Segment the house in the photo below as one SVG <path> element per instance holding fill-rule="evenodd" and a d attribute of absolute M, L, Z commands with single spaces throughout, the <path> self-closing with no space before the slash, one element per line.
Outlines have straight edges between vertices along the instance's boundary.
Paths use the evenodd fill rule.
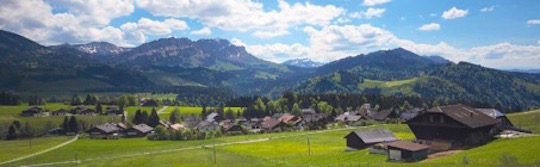
<path fill-rule="evenodd" d="M 124 123 L 121 122 L 115 125 L 119 128 L 118 132 L 120 133 L 124 133 L 128 128 L 128 126 Z"/>
<path fill-rule="evenodd" d="M 159 120 L 158 125 L 160 125 L 166 128 L 170 128 L 170 124 L 171 124 L 169 121 L 165 120 Z"/>
<path fill-rule="evenodd" d="M 374 144 L 388 142 L 396 141 L 399 140 L 393 133 L 386 129 L 371 129 L 373 130 L 355 131 L 354 131 L 350 133 L 344 137 L 347 141 L 347 150 L 357 150 L 366 148 Z"/>
<path fill-rule="evenodd" d="M 21 116 L 24 117 L 32 117 L 43 116 L 47 116 L 49 115 L 44 113 L 49 113 L 45 109 L 35 106 L 32 107 L 27 109 L 23 111 L 22 110 Z"/>
<path fill-rule="evenodd" d="M 222 127 L 221 131 L 222 129 L 223 134 L 243 134 L 244 132 L 243 128 L 239 125 L 232 123 L 228 123 L 230 124 L 224 124 L 220 127 Z"/>
<path fill-rule="evenodd" d="M 218 113 L 214 112 L 211 113 L 206 116 L 206 121 L 209 122 L 218 122 L 222 120 L 222 118 Z"/>
<path fill-rule="evenodd" d="M 268 132 L 273 132 L 286 130 L 288 127 L 288 125 L 283 122 L 273 118 L 269 117 L 265 117 L 261 123 L 262 129 Z"/>
<path fill-rule="evenodd" d="M 51 112 L 51 115 L 54 116 L 65 116 L 67 115 L 69 111 L 63 108 L 56 110 Z"/>
<path fill-rule="evenodd" d="M 174 123 L 176 124 L 172 124 L 168 127 L 175 130 L 181 130 L 187 128 L 183 125 L 185 124 Z"/>
<path fill-rule="evenodd" d="M 496 126 L 500 129 L 507 129 L 515 126 L 511 123 L 511 122 L 506 116 L 506 115 L 496 109 L 492 108 L 477 108 L 475 109 L 499 121 L 499 124 Z"/>
<path fill-rule="evenodd" d="M 409 120 L 417 116 L 418 114 L 418 112 L 403 112 L 400 114 L 400 118 L 401 118 L 405 120 Z"/>
<path fill-rule="evenodd" d="M 153 128 L 151 126 L 144 124 L 138 124 L 140 125 L 136 125 L 126 130 L 126 135 L 132 137 L 141 137 L 145 136 L 153 131 Z"/>
<path fill-rule="evenodd" d="M 457 105 L 452 105 L 435 107 L 426 111 L 422 112 L 417 116 L 407 121 L 409 127 L 415 135 L 417 139 L 424 140 L 432 140 L 439 139 L 451 141 L 453 146 L 462 145 L 477 145 L 489 141 L 497 132 L 495 126 L 498 122 L 497 120 L 471 107 L 459 104 Z"/>
<path fill-rule="evenodd" d="M 105 114 L 112 115 L 119 115 L 123 114 L 123 111 L 120 110 L 115 107 L 107 107 L 105 113 Z"/>
<path fill-rule="evenodd" d="M 387 109 L 386 110 L 382 110 L 378 112 L 373 115 L 373 119 L 377 121 L 385 121 L 387 119 L 392 119 L 399 118 L 399 116 L 396 111 L 397 110 Z"/>
<path fill-rule="evenodd" d="M 346 124 L 354 124 L 354 123 L 359 121 L 364 118 L 365 119 L 359 112 L 355 111 L 349 111 L 340 115 L 335 118 L 335 121 L 340 122 L 342 122 Z"/>
<path fill-rule="evenodd" d="M 244 122 L 242 125 L 246 127 L 249 131 L 249 132 L 256 133 L 260 132 L 262 130 L 262 126 L 261 122 L 263 121 L 260 120 L 255 118 L 253 118 L 248 121 Z"/>
<path fill-rule="evenodd" d="M 290 125 L 296 125 L 302 121 L 302 118 L 299 117 L 288 113 L 284 113 L 286 114 L 282 114 L 278 119 L 278 120 Z"/>
<path fill-rule="evenodd" d="M 214 131 L 215 130 L 219 127 L 218 126 L 215 122 L 204 121 L 199 122 L 195 127 L 198 130 L 202 132 Z"/>
<path fill-rule="evenodd" d="M 428 154 L 429 146 L 421 144 L 419 144 L 407 141 L 393 141 L 395 142 L 386 143 L 387 149 L 388 160 L 391 161 L 407 161 L 405 162 L 419 161 L 424 159 L 427 158 Z"/>
<path fill-rule="evenodd" d="M 87 131 L 88 134 L 93 138 L 109 138 L 113 137 L 114 138 L 118 137 L 119 128 L 114 124 L 107 123 L 105 124 L 96 126 Z"/>
<path fill-rule="evenodd" d="M 200 117 L 194 116 L 196 115 L 190 115 L 192 116 L 185 117 L 183 122 L 185 127 L 190 128 L 195 128 L 196 126 L 199 122 L 200 121 Z"/>

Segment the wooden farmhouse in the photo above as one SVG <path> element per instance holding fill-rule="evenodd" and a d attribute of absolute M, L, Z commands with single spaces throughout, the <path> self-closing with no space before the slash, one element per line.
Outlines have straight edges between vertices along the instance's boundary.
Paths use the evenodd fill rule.
<path fill-rule="evenodd" d="M 153 131 L 153 128 L 151 126 L 144 124 L 138 124 L 140 125 L 136 125 L 126 130 L 126 136 L 133 137 L 141 137 L 145 136 Z"/>
<path fill-rule="evenodd" d="M 423 112 L 406 122 L 415 135 L 418 140 L 438 140 L 440 139 L 449 141 L 452 146 L 469 145 L 474 145 L 481 144 L 490 140 L 497 132 L 495 126 L 498 122 L 497 120 L 475 109 L 468 106 L 457 104 L 459 105 L 452 105 L 436 107 Z"/>
<path fill-rule="evenodd" d="M 375 144 L 379 143 L 390 142 L 399 140 L 393 133 L 386 129 L 372 129 L 374 130 L 354 131 L 350 133 L 344 137 L 347 141 L 346 140 L 347 146 L 347 150 L 356 150 L 363 149 Z"/>
<path fill-rule="evenodd" d="M 114 138 L 118 137 L 118 133 L 120 129 L 119 127 L 114 124 L 111 124 L 107 123 L 105 124 L 96 126 L 87 131 L 88 134 L 93 138 L 109 138 L 114 137 Z"/>
<path fill-rule="evenodd" d="M 427 158 L 429 151 L 429 146 L 406 141 L 394 141 L 396 142 L 391 142 L 386 144 L 388 153 L 387 151 L 388 159 L 390 161 L 409 161 L 407 162 L 416 161 L 422 160 L 426 158 Z"/>

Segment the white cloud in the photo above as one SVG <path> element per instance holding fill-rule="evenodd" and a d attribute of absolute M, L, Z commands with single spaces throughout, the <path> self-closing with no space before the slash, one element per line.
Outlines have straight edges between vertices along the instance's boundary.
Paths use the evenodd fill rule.
<path fill-rule="evenodd" d="M 206 26 L 219 28 L 223 30 L 230 30 L 244 32 L 254 30 L 257 37 L 267 38 L 285 35 L 289 28 L 302 25 L 315 25 L 322 26 L 330 24 L 332 20 L 344 13 L 344 9 L 331 5 L 321 6 L 308 3 L 310 2 L 290 4 L 282 0 L 278 1 L 278 10 L 264 11 L 262 3 L 254 2 L 247 0 L 203 0 L 181 1 L 166 1 L 137 0 L 138 7 L 142 8 L 155 15 L 180 18 L 188 18 L 197 19 Z M 269 33 L 275 31 L 280 33 Z"/>
<path fill-rule="evenodd" d="M 248 46 L 239 39 L 237 38 L 232 38 L 230 42 L 234 45 L 239 46 L 245 46 L 243 47 Z"/>
<path fill-rule="evenodd" d="M 349 17 L 354 18 L 363 19 L 361 18 L 370 19 L 376 17 L 382 17 L 382 14 L 387 10 L 383 8 L 371 8 L 371 7 L 366 10 L 367 11 L 354 12 L 350 14 L 349 13 Z"/>
<path fill-rule="evenodd" d="M 373 6 L 382 4 L 390 2 L 392 0 L 364 0 L 362 4 L 364 6 Z"/>
<path fill-rule="evenodd" d="M 175 30 L 184 30 L 189 29 L 189 26 L 184 21 L 171 18 L 163 21 L 157 21 L 146 18 L 141 18 L 136 24 L 137 28 L 145 34 L 150 35 L 164 35 L 172 33 Z M 124 23 L 127 24 L 132 24 L 130 23 Z"/>
<path fill-rule="evenodd" d="M 441 17 L 445 19 L 454 19 L 466 16 L 468 14 L 468 10 L 464 10 L 456 8 L 457 7 L 452 7 L 452 8 L 444 12 L 443 13 Z"/>
<path fill-rule="evenodd" d="M 438 15 L 434 13 L 432 13 L 428 16 L 432 17 L 436 17 Z"/>
<path fill-rule="evenodd" d="M 540 45 L 540 40 L 539 41 L 538 39 L 537 44 Z"/>
<path fill-rule="evenodd" d="M 246 50 L 254 55 L 256 55 L 261 58 L 270 61 L 280 63 L 293 58 L 300 58 L 306 56 L 309 50 L 310 49 L 306 47 L 301 44 L 297 43 L 296 43 L 289 45 L 281 43 L 273 43 L 275 44 L 255 45 L 250 45 L 246 47 Z"/>
<path fill-rule="evenodd" d="M 193 31 L 192 30 L 191 34 L 200 35 L 207 36 L 211 34 L 211 31 L 209 27 L 203 27 L 202 29 Z"/>
<path fill-rule="evenodd" d="M 495 8 L 495 6 L 491 6 L 489 7 L 485 7 L 479 10 L 482 12 L 492 12 Z"/>
<path fill-rule="evenodd" d="M 423 25 L 417 29 L 420 29 L 418 30 L 427 31 L 431 31 L 440 30 L 440 25 L 436 23 L 431 23 Z"/>
<path fill-rule="evenodd" d="M 336 20 L 335 24 L 340 24 L 349 23 L 353 21 L 347 18 L 340 17 Z"/>
<path fill-rule="evenodd" d="M 533 20 L 529 20 L 528 19 L 527 24 L 531 25 L 535 25 L 540 24 L 540 19 L 531 19 Z"/>
<path fill-rule="evenodd" d="M 128 0 L 116 0 L 100 1 L 96 0 L 82 1 L 69 0 L 55 1 L 55 8 L 60 8 L 65 9 L 65 12 L 57 13 L 53 13 L 53 7 L 45 1 L 41 0 L 32 0 L 24 1 L 13 0 L 9 1 L 3 1 L 0 7 L 0 28 L 6 30 L 14 32 L 30 38 L 42 44 L 49 45 L 64 43 L 81 43 L 93 41 L 105 41 L 121 45 L 129 46 L 133 43 L 124 39 L 126 34 L 117 28 L 109 26 L 110 21 L 115 18 L 126 16 L 132 13 L 134 9 L 134 5 L 132 1 Z"/>

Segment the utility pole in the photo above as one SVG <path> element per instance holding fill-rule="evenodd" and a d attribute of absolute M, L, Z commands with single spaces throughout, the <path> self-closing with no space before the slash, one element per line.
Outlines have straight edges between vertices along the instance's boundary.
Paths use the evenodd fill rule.
<path fill-rule="evenodd" d="M 214 163 L 216 167 L 217 165 L 217 161 L 216 152 L 215 143 L 215 139 L 214 137 L 213 144 L 213 153 Z"/>
<path fill-rule="evenodd" d="M 75 153 L 75 159 L 76 167 L 78 167 L 78 153 Z"/>
<path fill-rule="evenodd" d="M 309 137 L 307 137 L 307 140 L 308 152 L 309 157 L 311 154 L 311 147 L 310 149 L 311 146 Z"/>

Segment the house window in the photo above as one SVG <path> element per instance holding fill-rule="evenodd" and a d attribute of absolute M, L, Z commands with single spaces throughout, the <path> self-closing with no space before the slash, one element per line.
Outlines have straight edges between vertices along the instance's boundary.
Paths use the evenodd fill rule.
<path fill-rule="evenodd" d="M 444 123 L 445 119 L 444 121 L 444 116 L 441 115 L 440 118 L 440 123 Z"/>
<path fill-rule="evenodd" d="M 434 121 L 433 115 L 430 115 L 429 118 L 429 122 L 431 123 L 435 122 Z"/>

